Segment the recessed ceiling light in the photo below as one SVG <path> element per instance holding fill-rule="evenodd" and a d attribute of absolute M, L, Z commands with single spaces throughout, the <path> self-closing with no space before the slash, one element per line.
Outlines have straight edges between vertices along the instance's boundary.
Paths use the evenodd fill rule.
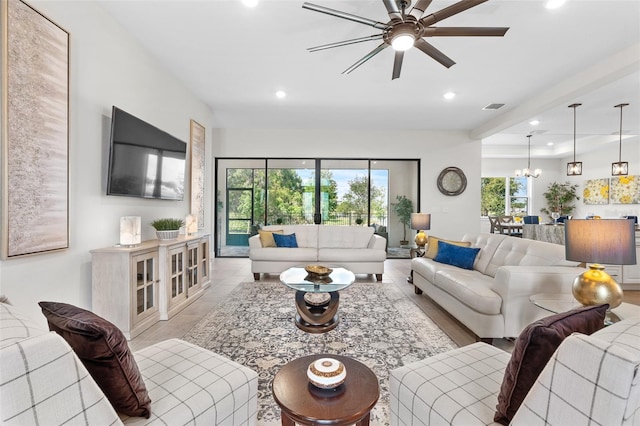
<path fill-rule="evenodd" d="M 258 0 L 242 0 L 242 3 L 247 7 L 252 8 L 257 6 L 258 2 Z"/>
<path fill-rule="evenodd" d="M 539 120 L 533 120 L 529 122 L 529 124 L 535 126 L 539 124 L 540 123 Z"/>
<path fill-rule="evenodd" d="M 548 141 L 547 146 L 553 146 L 554 144 L 554 142 L 549 142 Z"/>
<path fill-rule="evenodd" d="M 548 0 L 545 5 L 545 8 L 550 9 L 555 9 L 560 7 L 564 4 L 566 0 Z"/>
<path fill-rule="evenodd" d="M 275 93 L 275 94 L 277 98 L 282 99 L 286 97 L 286 93 L 284 91 L 280 90 Z"/>
<path fill-rule="evenodd" d="M 457 95 L 453 92 L 448 92 L 444 94 L 443 97 L 448 100 L 452 99 Z"/>

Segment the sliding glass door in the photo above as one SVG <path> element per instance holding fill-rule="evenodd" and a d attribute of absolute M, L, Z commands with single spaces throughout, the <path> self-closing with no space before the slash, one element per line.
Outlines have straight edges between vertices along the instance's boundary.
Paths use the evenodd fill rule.
<path fill-rule="evenodd" d="M 248 238 L 264 225 L 291 224 L 321 224 L 363 226 L 372 226 L 389 240 L 389 247 L 398 247 L 406 230 L 397 220 L 391 205 L 399 194 L 411 199 L 416 209 L 419 205 L 419 160 L 326 159 L 239 159 L 216 159 L 216 224 L 215 239 L 217 256 L 246 256 L 248 252 Z"/>

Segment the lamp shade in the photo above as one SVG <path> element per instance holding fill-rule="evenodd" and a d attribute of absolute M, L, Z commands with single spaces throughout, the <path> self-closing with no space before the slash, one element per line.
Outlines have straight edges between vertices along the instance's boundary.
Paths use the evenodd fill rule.
<path fill-rule="evenodd" d="M 634 221 L 627 219 L 611 219 L 599 220 L 573 219 L 565 221 L 565 252 L 567 260 L 589 263 L 602 263 L 616 265 L 627 265 L 636 264 L 635 236 Z"/>
<path fill-rule="evenodd" d="M 430 230 L 430 224 L 431 214 L 423 213 L 411 213 L 410 221 L 410 225 L 411 229 L 418 230 Z"/>
<path fill-rule="evenodd" d="M 120 244 L 124 246 L 131 246 L 136 245 L 141 243 L 141 216 L 125 216 L 120 218 Z"/>
<path fill-rule="evenodd" d="M 197 218 L 194 214 L 190 214 L 186 216 L 185 221 L 185 230 L 188 235 L 194 234 L 198 232 L 198 225 Z"/>

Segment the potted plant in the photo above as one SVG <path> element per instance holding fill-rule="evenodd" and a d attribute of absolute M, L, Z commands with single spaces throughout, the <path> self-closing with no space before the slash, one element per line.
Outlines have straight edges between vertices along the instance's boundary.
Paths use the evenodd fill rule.
<path fill-rule="evenodd" d="M 540 212 L 550 215 L 555 212 L 562 216 L 570 215 L 575 208 L 574 201 L 579 199 L 576 193 L 577 185 L 573 185 L 569 182 L 561 183 L 553 182 L 548 185 L 547 191 L 543 193 L 547 203 L 547 207 L 541 209 Z"/>
<path fill-rule="evenodd" d="M 179 234 L 179 230 L 184 224 L 184 220 L 176 218 L 164 218 L 160 219 L 156 219 L 149 224 L 156 230 L 157 239 L 161 240 L 169 240 L 176 239 Z"/>
<path fill-rule="evenodd" d="M 403 240 L 399 243 L 402 245 L 408 244 L 408 240 L 406 240 L 406 232 L 407 228 L 410 224 L 411 213 L 413 212 L 413 208 L 412 203 L 405 195 L 397 195 L 396 198 L 397 202 L 391 204 L 395 213 L 398 217 L 399 222 L 403 225 Z"/>

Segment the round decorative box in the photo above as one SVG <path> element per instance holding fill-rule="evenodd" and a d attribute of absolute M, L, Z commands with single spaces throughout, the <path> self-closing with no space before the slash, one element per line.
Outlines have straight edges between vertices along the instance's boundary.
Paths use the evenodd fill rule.
<path fill-rule="evenodd" d="M 309 365 L 307 372 L 309 382 L 315 386 L 324 389 L 332 389 L 344 383 L 346 376 L 346 370 L 343 364 L 338 360 L 331 358 L 320 358 Z"/>

